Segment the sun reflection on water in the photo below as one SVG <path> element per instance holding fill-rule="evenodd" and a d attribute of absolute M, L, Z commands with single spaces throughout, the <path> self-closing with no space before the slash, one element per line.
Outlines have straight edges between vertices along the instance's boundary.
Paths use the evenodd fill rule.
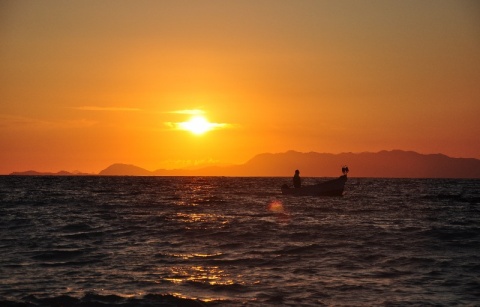
<path fill-rule="evenodd" d="M 192 282 L 213 285 L 217 286 L 220 285 L 232 285 L 236 283 L 226 271 L 222 269 L 217 266 L 184 266 L 180 267 L 170 267 L 168 274 L 169 276 L 162 279 L 176 284 L 188 282 Z"/>
<path fill-rule="evenodd" d="M 224 216 L 220 214 L 198 213 L 189 213 L 177 212 L 173 218 L 186 225 L 186 229 L 217 229 L 226 227 L 230 223 L 228 219 Z"/>
<path fill-rule="evenodd" d="M 179 258 L 186 260 L 194 258 L 206 258 L 219 256 L 223 255 L 223 253 L 219 253 L 207 254 L 193 253 L 195 254 L 164 254 L 170 257 L 174 257 Z"/>

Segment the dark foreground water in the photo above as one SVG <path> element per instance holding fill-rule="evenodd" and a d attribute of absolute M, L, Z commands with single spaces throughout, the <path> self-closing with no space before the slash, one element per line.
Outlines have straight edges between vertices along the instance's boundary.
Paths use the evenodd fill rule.
<path fill-rule="evenodd" d="M 156 177 L 24 177 L 2 176 L 0 183 L 0 305 L 5 306 L 212 306 L 303 306 L 342 305 L 427 306 L 480 305 L 480 180 L 348 179 L 344 196 L 335 198 L 281 196 L 280 185 L 290 182 L 290 178 Z"/>

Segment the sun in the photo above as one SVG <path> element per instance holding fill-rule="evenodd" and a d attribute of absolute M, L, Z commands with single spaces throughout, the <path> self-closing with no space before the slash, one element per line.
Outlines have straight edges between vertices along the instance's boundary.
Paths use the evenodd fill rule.
<path fill-rule="evenodd" d="M 223 129 L 231 127 L 233 125 L 226 123 L 213 123 L 209 121 L 206 117 L 202 115 L 205 111 L 198 110 L 184 110 L 169 112 L 167 113 L 184 114 L 188 114 L 192 116 L 188 121 L 182 122 L 165 122 L 164 124 L 173 130 L 180 130 L 187 131 L 198 136 L 202 135 L 209 131 Z"/>
<path fill-rule="evenodd" d="M 198 116 L 193 116 L 189 121 L 180 123 L 179 125 L 181 129 L 189 131 L 194 134 L 199 135 L 203 134 L 208 131 L 212 130 L 215 126 L 215 124 L 210 123 L 205 117 L 196 115 Z"/>

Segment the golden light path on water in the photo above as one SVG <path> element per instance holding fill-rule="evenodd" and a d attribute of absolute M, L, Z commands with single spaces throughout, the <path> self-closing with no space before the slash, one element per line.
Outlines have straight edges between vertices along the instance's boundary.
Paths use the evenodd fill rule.
<path fill-rule="evenodd" d="M 261 282 L 257 280 L 247 280 L 248 278 L 242 274 L 236 274 L 234 277 L 226 268 L 222 268 L 216 265 L 208 266 L 192 265 L 177 266 L 161 268 L 160 267 L 156 273 L 163 277 L 156 283 L 162 283 L 162 281 L 168 281 L 174 284 L 181 285 L 187 283 L 198 283 L 213 286 L 230 286 L 236 284 L 242 286 L 251 285 Z M 171 218 L 183 222 L 185 229 L 201 231 L 204 230 L 202 224 L 207 224 L 211 227 L 221 229 L 228 227 L 229 221 L 228 217 L 221 214 L 200 213 L 192 212 L 178 212 Z M 272 216 L 278 225 L 287 225 L 290 221 L 290 215 L 280 200 L 275 199 L 267 202 L 266 211 L 272 214 Z M 220 258 L 224 256 L 231 257 L 219 252 L 214 252 L 210 253 L 193 253 L 163 254 L 171 258 L 177 258 L 190 261 L 195 262 L 195 259 Z M 195 294 L 176 292 L 171 294 L 179 298 L 192 299 L 200 299 L 206 302 L 213 301 L 218 301 L 224 299 L 220 294 L 210 298 L 202 296 L 197 298 Z M 176 203 L 181 206 L 189 206 L 196 207 L 200 204 L 192 202 L 188 201 Z M 198 187 L 192 186 L 191 191 L 197 193 L 202 193 Z"/>
<path fill-rule="evenodd" d="M 161 253 L 164 257 L 172 259 L 179 259 L 188 261 L 191 265 L 179 265 L 157 268 L 158 280 L 154 281 L 159 284 L 166 281 L 181 287 L 186 284 L 198 284 L 206 288 L 213 286 L 219 287 L 226 286 L 242 287 L 251 286 L 261 282 L 255 278 L 249 277 L 243 273 L 233 273 L 228 266 L 218 265 L 196 265 L 197 262 L 207 260 L 234 261 L 245 256 L 227 252 L 217 252 L 216 250 L 203 247 L 202 252 L 192 253 Z M 188 188 L 188 192 L 175 201 L 175 205 L 185 208 L 171 215 L 170 219 L 180 223 L 185 230 L 200 233 L 214 231 L 223 231 L 232 226 L 232 218 L 227 212 L 221 213 L 215 213 L 198 211 L 200 207 L 208 206 L 211 202 L 215 202 L 217 196 L 212 190 L 211 186 L 193 182 Z M 290 224 L 291 220 L 290 212 L 285 206 L 282 200 L 274 198 L 266 201 L 257 202 L 264 205 L 267 216 L 263 217 L 267 221 L 273 222 L 280 226 L 286 226 Z M 218 293 L 211 297 L 183 291 L 179 288 L 172 295 L 180 298 L 191 299 L 200 299 L 205 302 L 214 301 L 220 301 L 227 298 Z M 203 244 L 193 239 L 186 244 Z M 234 220 L 244 219 L 248 216 L 234 217 Z M 252 199 L 252 205 L 259 200 Z M 256 256 L 252 256 L 252 261 L 256 261 Z"/>
<path fill-rule="evenodd" d="M 161 284 L 164 280 L 179 285 L 187 283 L 198 283 L 213 286 L 228 286 L 236 284 L 241 285 L 246 285 L 243 275 L 239 275 L 233 276 L 223 269 L 215 265 L 210 266 L 192 265 L 178 265 L 180 266 L 162 267 L 156 272 L 161 278 L 156 282 Z M 202 224 L 207 223 L 211 226 L 216 224 L 215 228 L 221 229 L 228 224 L 227 218 L 221 214 L 193 213 L 177 212 L 173 217 L 174 220 L 180 221 L 184 224 L 185 229 L 192 230 L 202 231 Z M 212 253 L 195 253 L 163 254 L 170 258 L 178 258 L 184 260 L 189 260 L 195 263 L 195 259 L 202 259 L 220 257 L 225 254 L 218 252 Z M 174 292 L 176 293 L 171 293 L 173 296 L 185 299 L 200 299 L 206 302 L 223 300 L 222 296 L 210 297 L 197 297 L 191 293 Z M 199 204 L 186 202 L 189 204 L 183 203 L 179 205 L 187 205 L 195 207 Z"/>

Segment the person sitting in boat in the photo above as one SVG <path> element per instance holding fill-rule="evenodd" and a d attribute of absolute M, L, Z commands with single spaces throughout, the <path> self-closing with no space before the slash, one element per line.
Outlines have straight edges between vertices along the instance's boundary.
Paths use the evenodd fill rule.
<path fill-rule="evenodd" d="M 296 169 L 295 174 L 293 178 L 293 182 L 294 188 L 300 188 L 301 186 L 301 179 L 299 174 L 300 174 L 299 170 L 297 170 Z"/>

